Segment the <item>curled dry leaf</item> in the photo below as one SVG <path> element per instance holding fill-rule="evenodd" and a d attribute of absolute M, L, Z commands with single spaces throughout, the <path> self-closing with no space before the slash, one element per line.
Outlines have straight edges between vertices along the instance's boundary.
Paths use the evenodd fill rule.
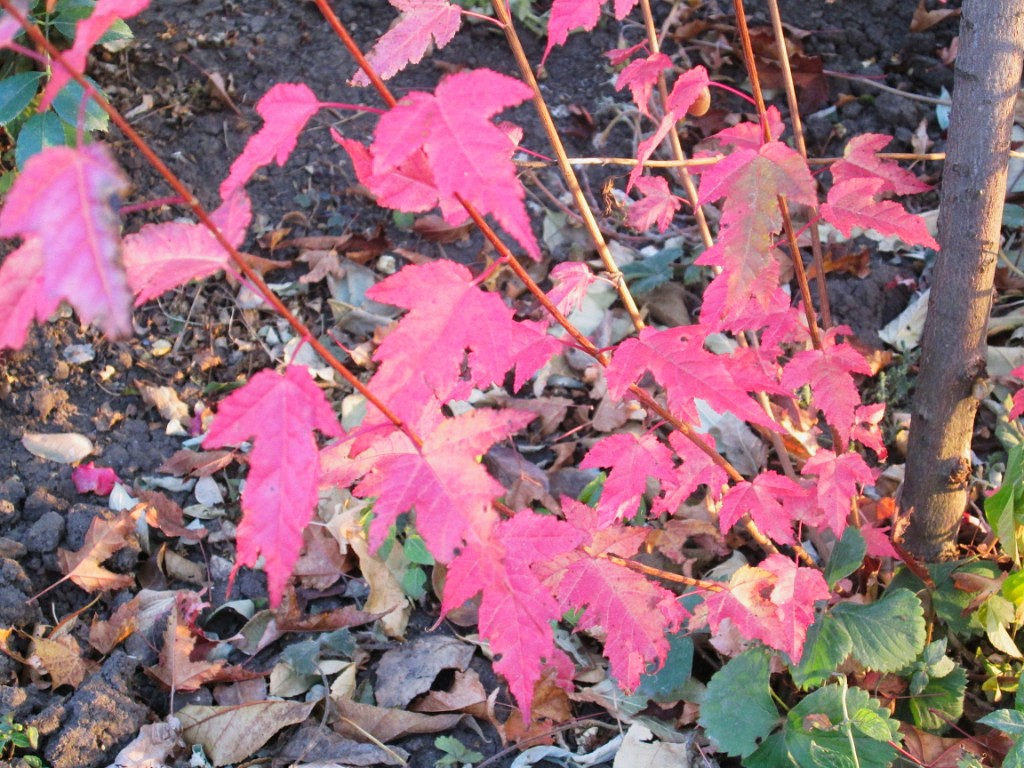
<path fill-rule="evenodd" d="M 189 743 L 202 745 L 209 760 L 215 767 L 243 761 L 259 749 L 279 731 L 287 726 L 302 722 L 308 718 L 316 702 L 302 702 L 270 700 L 234 706 L 186 706 L 176 713 L 182 725 L 182 734 Z"/>
<path fill-rule="evenodd" d="M 62 549 L 58 549 L 58 561 L 67 578 L 81 588 L 89 592 L 130 588 L 136 582 L 133 574 L 117 574 L 103 567 L 102 563 L 115 553 L 126 547 L 134 544 L 133 533 L 141 510 L 136 509 L 126 510 L 110 518 L 99 516 L 94 518 L 88 530 L 82 547 L 74 552 Z"/>
<path fill-rule="evenodd" d="M 28 452 L 40 458 L 64 464 L 71 464 L 81 461 L 95 450 L 92 442 L 84 435 L 77 433 L 68 433 L 54 434 L 27 432 L 22 436 L 22 444 Z"/>

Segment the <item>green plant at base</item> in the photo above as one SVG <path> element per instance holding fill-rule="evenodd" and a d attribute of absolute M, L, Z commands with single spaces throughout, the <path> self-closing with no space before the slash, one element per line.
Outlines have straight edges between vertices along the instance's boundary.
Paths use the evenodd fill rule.
<path fill-rule="evenodd" d="M 36 750 L 38 746 L 38 732 L 36 728 L 15 722 L 13 713 L 9 712 L 0 719 L 0 758 L 9 759 L 13 757 L 18 750 Z M 42 759 L 34 755 L 23 755 L 19 758 L 34 768 L 46 765 Z"/>
<path fill-rule="evenodd" d="M 483 760 L 483 755 L 477 751 L 471 750 L 454 737 L 448 736 L 440 736 L 435 739 L 435 747 L 446 754 L 435 762 L 436 768 L 445 768 L 449 766 L 462 766 Z"/>

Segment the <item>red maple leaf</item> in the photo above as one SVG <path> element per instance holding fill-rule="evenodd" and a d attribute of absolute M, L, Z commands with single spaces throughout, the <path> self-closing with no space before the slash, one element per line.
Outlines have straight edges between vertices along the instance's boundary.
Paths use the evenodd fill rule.
<path fill-rule="evenodd" d="M 131 18 L 149 6 L 149 0 L 98 0 L 89 16 L 78 21 L 74 35 L 74 41 L 71 48 L 62 54 L 64 61 L 75 73 L 83 74 L 90 49 L 118 19 Z M 55 97 L 71 79 L 71 73 L 63 67 L 55 64 L 38 108 L 39 112 L 47 110 Z"/>
<path fill-rule="evenodd" d="M 230 256 L 205 227 L 199 224 L 179 221 L 172 221 L 155 224 L 146 224 L 137 232 L 125 236 L 123 247 L 124 264 L 129 285 L 136 298 L 136 306 L 190 281 L 204 278 L 226 268 L 230 262 Z M 252 216 L 250 200 L 244 190 L 240 188 L 233 191 L 232 198 L 211 215 L 233 246 L 238 247 L 243 241 Z"/>
<path fill-rule="evenodd" d="M 643 115 L 650 116 L 649 109 L 649 101 L 653 86 L 657 83 L 659 75 L 672 66 L 671 58 L 660 52 L 641 59 L 634 60 L 621 71 L 616 81 L 616 91 L 629 87 L 634 101 Z"/>
<path fill-rule="evenodd" d="M 598 506 L 598 524 L 603 527 L 615 521 L 636 515 L 641 497 L 645 494 L 648 476 L 667 481 L 673 479 L 673 453 L 651 433 L 639 436 L 629 433 L 620 433 L 603 438 L 592 447 L 579 465 L 582 469 L 601 467 L 611 468 L 603 488 Z"/>
<path fill-rule="evenodd" d="M 564 314 L 568 315 L 582 306 L 590 286 L 599 279 L 586 264 L 579 262 L 564 262 L 554 267 L 548 275 L 556 284 L 547 294 L 548 299 Z"/>
<path fill-rule="evenodd" d="M 682 204 L 680 198 L 671 194 L 666 180 L 659 176 L 642 176 L 636 180 L 636 188 L 644 195 L 642 199 L 631 204 L 626 213 L 626 221 L 629 226 L 641 232 L 645 231 L 657 224 L 659 232 L 664 232 L 671 223 L 674 216 Z"/>
<path fill-rule="evenodd" d="M 243 151 L 233 162 L 228 176 L 222 183 L 219 191 L 222 199 L 229 200 L 236 189 L 244 187 L 256 170 L 276 159 L 277 164 L 282 167 L 295 147 L 300 133 L 309 119 L 319 110 L 321 103 L 309 87 L 304 84 L 280 83 L 272 87 L 256 104 L 256 111 L 265 121 L 261 129 L 249 138 Z"/>
<path fill-rule="evenodd" d="M 621 398 L 629 386 L 648 370 L 665 389 L 670 409 L 688 423 L 699 423 L 694 399 L 702 398 L 716 411 L 733 413 L 745 420 L 773 429 L 778 427 L 748 395 L 749 390 L 737 383 L 733 375 L 734 362 L 729 358 L 714 354 L 704 349 L 702 336 L 683 338 L 686 328 L 674 328 L 661 331 L 646 327 L 638 337 L 625 340 L 616 349 L 606 374 L 610 395 Z M 762 380 L 758 389 L 773 392 L 778 387 L 770 380 Z M 757 372 L 748 372 L 744 379 L 747 385 L 754 381 Z"/>
<path fill-rule="evenodd" d="M 938 250 L 940 246 L 930 234 L 923 219 L 906 211 L 902 205 L 892 201 L 880 200 L 876 197 L 887 184 L 886 179 L 873 178 L 854 178 L 835 185 L 829 191 L 826 202 L 820 206 L 821 216 L 838 228 L 848 238 L 855 228 L 871 229 L 883 235 L 897 237 L 907 244 L 919 244 Z"/>
<path fill-rule="evenodd" d="M 871 368 L 861 353 L 846 343 L 836 343 L 838 334 L 850 334 L 850 329 L 844 325 L 828 329 L 822 340 L 822 350 L 807 350 L 797 353 L 783 368 L 782 385 L 794 391 L 808 384 L 812 391 L 813 401 L 839 435 L 844 445 L 848 442 L 855 419 L 856 409 L 862 403 L 852 373 L 871 375 Z"/>
<path fill-rule="evenodd" d="M 578 545 L 583 538 L 577 529 L 551 516 L 543 516 L 524 510 L 508 520 L 496 524 L 479 522 L 470 529 L 466 545 L 448 567 L 442 603 L 442 615 L 481 593 L 478 626 L 496 657 L 495 670 L 508 680 L 509 688 L 529 720 L 535 684 L 542 678 L 545 665 L 556 667 L 558 679 L 565 688 L 570 685 L 574 668 L 567 656 L 555 646 L 552 624 L 561 618 L 563 610 L 530 567 L 536 563 L 545 562 Z"/>
<path fill-rule="evenodd" d="M 875 178 L 883 180 L 883 184 L 879 189 L 879 193 L 911 194 L 929 191 L 931 187 L 923 182 L 912 173 L 902 168 L 895 162 L 880 159 L 877 154 L 892 140 L 892 136 L 868 133 L 856 136 L 851 139 L 844 150 L 844 157 L 830 167 L 835 185 L 856 178 Z"/>
<path fill-rule="evenodd" d="M 462 197 L 483 214 L 491 214 L 533 258 L 539 258 L 539 249 L 531 229 L 524 202 L 525 194 L 511 159 L 514 144 L 509 135 L 489 120 L 496 114 L 533 96 L 532 90 L 520 81 L 487 69 L 478 69 L 452 75 L 441 81 L 433 94 L 413 91 L 380 118 L 372 147 L 372 174 L 360 178 L 375 195 L 380 181 L 395 171 L 410 175 L 409 161 L 421 150 L 427 159 L 431 177 L 422 179 L 422 183 L 435 184 L 443 216 L 449 224 L 458 225 L 468 217 L 458 198 Z"/>
<path fill-rule="evenodd" d="M 376 350 L 375 358 L 380 364 L 371 384 L 373 391 L 388 402 L 398 415 L 418 428 L 423 414 L 436 411 L 435 403 L 446 403 L 449 399 L 467 396 L 474 386 L 483 387 L 502 380 L 509 369 L 517 367 L 517 389 L 551 356 L 562 347 L 556 339 L 545 334 L 540 325 L 515 322 L 512 310 L 495 294 L 481 291 L 466 268 L 448 261 L 439 261 L 418 266 L 409 266 L 370 289 L 366 294 L 373 300 L 406 308 L 410 310 Z"/>
<path fill-rule="evenodd" d="M 415 508 L 418 529 L 434 557 L 446 563 L 461 545 L 467 528 L 489 515 L 493 500 L 504 493 L 504 487 L 490 476 L 477 458 L 495 443 L 506 438 L 533 420 L 536 415 L 508 409 L 504 410 L 477 410 L 439 422 L 418 449 L 404 434 L 395 431 L 386 442 L 378 439 L 356 458 L 371 469 L 354 491 L 360 498 L 377 497 L 374 507 L 375 516 L 370 531 L 370 543 L 375 549 L 387 538 L 389 527 L 399 515 Z"/>
<path fill-rule="evenodd" d="M 377 42 L 367 56 L 369 62 L 380 77 L 386 81 L 410 64 L 418 63 L 426 52 L 432 40 L 437 49 L 441 49 L 451 41 L 461 25 L 461 8 L 444 0 L 388 0 L 391 4 L 402 12 L 394 24 Z M 369 79 L 361 69 L 350 81 L 352 85 L 365 86 L 370 84 Z"/>
<path fill-rule="evenodd" d="M 764 133 L 760 124 L 755 122 L 742 122 L 731 127 L 724 129 L 708 138 L 708 143 L 716 143 L 721 148 L 731 147 L 735 149 L 750 149 L 756 151 L 765 144 Z M 766 113 L 770 134 L 773 140 L 779 140 L 784 132 L 784 123 L 777 107 L 769 106 Z"/>
<path fill-rule="evenodd" d="M 631 172 L 627 186 L 627 193 L 641 176 L 644 169 L 643 164 L 648 160 L 676 123 L 684 118 L 688 110 L 703 90 L 708 87 L 709 80 L 706 69 L 702 66 L 696 66 L 677 77 L 667 102 L 667 109 L 654 133 L 650 137 L 639 144 L 637 156 L 638 163 Z"/>
<path fill-rule="evenodd" d="M 247 481 L 242 496 L 243 518 L 237 529 L 237 567 L 254 565 L 261 553 L 264 557 L 271 603 L 275 606 L 280 603 L 287 580 L 302 548 L 302 532 L 312 517 L 317 504 L 320 460 L 314 429 L 328 436 L 340 436 L 341 428 L 330 405 L 305 368 L 291 365 L 282 375 L 272 370 L 264 370 L 254 375 L 249 382 L 222 401 L 203 444 L 205 448 L 217 448 L 252 440 Z"/>
<path fill-rule="evenodd" d="M 577 627 L 586 630 L 600 630 L 604 637 L 604 652 L 610 662 L 612 676 L 627 690 L 635 689 L 650 663 L 662 664 L 669 650 L 666 633 L 676 630 L 688 614 L 678 601 L 676 595 L 635 572 L 613 562 L 602 555 L 613 554 L 623 557 L 635 555 L 649 532 L 642 528 L 601 528 L 598 511 L 565 497 L 562 507 L 568 522 L 578 533 L 582 546 L 538 561 L 533 568 L 556 595 L 563 610 L 585 608 Z"/>
<path fill-rule="evenodd" d="M 430 210 L 439 204 L 438 192 L 429 161 L 422 150 L 413 154 L 397 167 L 383 174 L 375 174 L 373 170 L 373 159 L 370 149 L 357 141 L 344 138 L 332 128 L 331 135 L 349 154 L 355 173 L 361 184 L 371 191 L 380 206 L 409 213 L 416 213 Z"/>
<path fill-rule="evenodd" d="M 548 41 L 542 61 L 543 63 L 554 46 L 564 44 L 568 38 L 568 33 L 580 27 L 588 31 L 595 27 L 600 17 L 601 10 L 605 0 L 553 0 L 548 23 Z M 614 0 L 614 11 L 616 19 L 623 20 L 636 4 L 637 0 Z"/>
<path fill-rule="evenodd" d="M 31 157 L 12 186 L 0 215 L 0 237 L 22 236 L 26 242 L 5 260 L 0 271 L 2 310 L 12 314 L 3 325 L 2 342 L 13 347 L 23 344 L 31 317 L 48 318 L 64 298 L 74 306 L 83 322 L 97 321 L 109 338 L 122 338 L 132 335 L 131 298 L 121 261 L 120 221 L 115 207 L 120 195 L 126 193 L 130 184 L 104 145 L 94 144 L 79 148 L 51 147 Z M 27 293 L 14 292 L 16 286 Z"/>
<path fill-rule="evenodd" d="M 705 599 L 708 613 L 708 622 L 713 632 L 717 632 L 722 621 L 729 618 L 747 638 L 759 640 L 771 647 L 785 652 L 794 662 L 800 659 L 808 627 L 814 622 L 814 602 L 828 598 L 829 591 L 822 575 L 817 569 L 798 566 L 783 555 L 772 554 L 758 566 L 745 565 L 735 572 L 726 591 L 708 594 Z"/>
<path fill-rule="evenodd" d="M 719 524 L 724 534 L 745 514 L 749 514 L 762 532 L 778 543 L 792 545 L 796 543 L 792 530 L 794 519 L 792 508 L 803 506 L 808 498 L 808 491 L 796 482 L 773 471 L 764 471 L 751 481 L 745 481 L 732 486 L 724 495 L 719 516 Z"/>
<path fill-rule="evenodd" d="M 857 406 L 855 413 L 855 421 L 851 431 L 851 438 L 874 450 L 880 461 L 885 461 L 887 457 L 887 449 L 879 425 L 885 414 L 885 403 L 880 403 Z"/>
<path fill-rule="evenodd" d="M 857 452 L 847 452 L 838 456 L 830 450 L 821 449 L 808 459 L 801 471 L 802 475 L 815 476 L 819 479 L 813 486 L 816 498 L 815 507 L 821 518 L 805 521 L 814 526 L 826 525 L 833 531 L 838 539 L 846 528 L 851 508 L 851 502 L 858 494 L 858 484 L 866 485 L 874 482 L 875 474 Z"/>

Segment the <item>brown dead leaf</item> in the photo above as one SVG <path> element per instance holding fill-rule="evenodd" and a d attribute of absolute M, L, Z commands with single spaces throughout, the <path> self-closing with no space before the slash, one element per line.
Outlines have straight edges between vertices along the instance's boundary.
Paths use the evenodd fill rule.
<path fill-rule="evenodd" d="M 140 729 L 138 736 L 118 753 L 113 765 L 119 768 L 145 768 L 165 765 L 174 754 L 183 750 L 185 745 L 181 738 L 181 723 L 173 716 L 169 716 L 168 721 L 143 725 Z"/>
<path fill-rule="evenodd" d="M 231 464 L 236 459 L 236 451 L 231 450 L 193 451 L 183 449 L 176 452 L 159 467 L 157 471 L 179 477 L 187 476 L 198 477 L 204 477 L 211 476 Z"/>
<path fill-rule="evenodd" d="M 413 711 L 424 713 L 463 712 L 485 720 L 489 719 L 488 696 L 476 672 L 470 668 L 464 672 L 456 671 L 450 688 L 446 691 L 430 691 L 421 699 L 416 702 L 409 708 Z"/>
<path fill-rule="evenodd" d="M 316 702 L 275 701 L 271 700 L 227 707 L 189 705 L 179 710 L 176 714 L 182 725 L 182 734 L 189 743 L 201 743 L 207 756 L 215 767 L 243 761 L 258 750 L 283 728 L 307 720 Z"/>
<path fill-rule="evenodd" d="M 325 590 L 337 582 L 348 569 L 345 555 L 341 550 L 337 541 L 322 525 L 311 525 L 303 530 L 303 550 L 292 571 L 293 575 L 302 587 L 315 590 Z"/>
<path fill-rule="evenodd" d="M 139 599 L 136 595 L 129 601 L 120 605 L 106 622 L 95 617 L 89 629 L 89 644 L 101 654 L 106 655 L 112 652 L 115 647 L 126 639 L 136 630 L 139 605 Z"/>
<path fill-rule="evenodd" d="M 99 516 L 94 518 L 87 532 L 83 546 L 75 552 L 58 549 L 58 563 L 68 579 L 87 592 L 130 588 L 135 584 L 135 576 L 130 574 L 116 574 L 103 567 L 102 563 L 119 550 L 131 546 L 138 548 L 134 538 L 135 525 L 141 511 L 137 507 L 131 510 L 125 510 L 111 517 Z"/>
<path fill-rule="evenodd" d="M 188 423 L 190 419 L 189 407 L 179 399 L 177 392 L 170 386 L 156 386 L 142 380 L 136 380 L 135 385 L 142 396 L 144 402 L 156 408 L 161 417 L 169 421 L 175 421 L 183 425 Z"/>
<path fill-rule="evenodd" d="M 86 676 L 95 670 L 97 665 L 82 658 L 81 649 L 73 636 L 63 635 L 55 639 L 43 638 L 35 638 L 30 653 L 29 662 L 31 666 L 43 669 L 49 676 L 53 689 L 66 685 L 76 688 L 82 683 Z"/>
<path fill-rule="evenodd" d="M 910 31 L 915 33 L 924 31 L 940 23 L 946 19 L 960 15 L 961 11 L 959 8 L 955 9 L 938 9 L 930 11 L 926 10 L 925 0 L 919 0 L 918 5 L 914 12 L 910 26 Z"/>
<path fill-rule="evenodd" d="M 973 755 L 988 765 L 1000 764 L 1005 751 L 1001 754 L 996 750 L 987 747 L 976 738 L 946 738 L 923 731 L 907 723 L 900 723 L 900 731 L 903 736 L 903 748 L 909 757 L 916 760 L 917 764 L 926 765 L 930 768 L 957 768 L 967 753 Z M 1004 748 L 1009 749 L 1009 739 L 1003 734 L 999 734 L 1005 739 Z"/>
<path fill-rule="evenodd" d="M 147 524 L 158 529 L 168 536 L 183 538 L 190 541 L 200 541 L 206 536 L 207 532 L 205 528 L 195 529 L 186 528 L 184 524 L 184 513 L 178 504 L 161 492 L 149 490 L 139 490 L 135 492 L 140 501 L 140 513 L 144 514 Z"/>
<path fill-rule="evenodd" d="M 429 715 L 363 704 L 348 700 L 333 700 L 338 719 L 331 724 L 334 730 L 346 737 L 365 742 L 374 739 L 383 743 L 411 735 L 443 732 L 455 727 L 464 716 L 459 714 Z"/>
<path fill-rule="evenodd" d="M 474 653 L 474 647 L 452 637 L 426 636 L 387 651 L 381 659 L 377 672 L 376 702 L 383 707 L 394 708 L 405 707 L 416 697 L 430 690 L 437 676 L 444 670 L 451 669 L 466 671 Z"/>
<path fill-rule="evenodd" d="M 532 722 L 525 721 L 520 710 L 513 711 L 501 730 L 503 738 L 523 747 L 554 743 L 554 726 L 572 720 L 571 705 L 566 691 L 557 684 L 557 672 L 549 667 L 535 686 L 533 703 L 531 710 Z"/>
<path fill-rule="evenodd" d="M 360 610 L 351 605 L 315 614 L 305 614 L 300 607 L 293 589 L 287 589 L 281 604 L 273 614 L 276 632 L 312 632 L 331 631 L 342 628 L 368 624 L 380 618 L 384 614 Z"/>
<path fill-rule="evenodd" d="M 300 277 L 300 283 L 307 284 L 315 283 L 325 279 L 329 276 L 343 277 L 345 273 L 337 252 L 333 250 L 307 250 L 296 259 L 309 265 L 310 269 L 308 273 Z"/>
<path fill-rule="evenodd" d="M 548 477 L 544 470 L 522 456 L 515 448 L 502 445 L 496 445 L 491 447 L 483 457 L 483 461 L 488 470 L 508 491 L 505 497 L 505 503 L 513 509 L 522 509 L 530 506 L 536 501 L 549 510 L 559 510 L 559 502 L 550 493 Z"/>
<path fill-rule="evenodd" d="M 290 268 L 293 264 L 292 260 L 276 260 L 270 259 L 243 252 L 242 251 L 241 255 L 248 266 L 258 273 L 261 277 L 265 277 L 268 273 L 279 270 Z"/>
<path fill-rule="evenodd" d="M 167 628 L 164 635 L 164 645 L 161 651 L 158 664 L 146 669 L 149 674 L 173 691 L 194 691 L 207 682 L 216 679 L 224 666 L 224 661 L 211 662 L 204 660 L 193 661 L 191 657 L 196 645 L 196 639 L 187 626 L 183 623 L 176 607 L 167 619 Z"/>
<path fill-rule="evenodd" d="M 400 748 L 360 742 L 346 738 L 332 731 L 320 727 L 319 723 L 311 720 L 300 725 L 293 733 L 288 735 L 286 743 L 282 744 L 282 739 L 278 740 L 277 758 L 293 765 L 319 766 L 323 768 L 340 768 L 344 766 L 408 766 L 409 753 Z"/>
<path fill-rule="evenodd" d="M 457 243 L 465 240 L 474 226 L 471 221 L 461 225 L 453 226 L 446 223 L 441 217 L 434 214 L 429 214 L 417 218 L 414 222 L 412 227 L 414 231 L 428 241 L 445 244 Z"/>

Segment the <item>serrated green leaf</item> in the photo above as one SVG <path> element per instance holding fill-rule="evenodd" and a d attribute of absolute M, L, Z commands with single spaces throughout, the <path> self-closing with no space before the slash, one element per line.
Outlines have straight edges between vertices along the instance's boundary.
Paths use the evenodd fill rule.
<path fill-rule="evenodd" d="M 0 125 L 6 125 L 24 112 L 39 91 L 40 83 L 43 73 L 34 71 L 17 73 L 0 81 Z"/>
<path fill-rule="evenodd" d="M 1024 768 L 1024 740 L 1018 740 L 1009 751 L 1003 761 L 1002 768 Z"/>
<path fill-rule="evenodd" d="M 678 248 L 668 248 L 648 257 L 625 265 L 621 269 L 634 294 L 640 294 L 648 292 L 662 284 L 671 280 L 673 276 L 673 265 L 682 255 L 682 250 Z"/>
<path fill-rule="evenodd" d="M 85 100 L 84 121 L 84 131 L 106 131 L 109 124 L 109 117 L 97 103 L 91 98 L 86 96 L 84 89 L 76 82 L 72 81 L 59 91 L 52 104 L 53 109 L 66 124 L 73 127 L 77 126 L 83 100 Z M 98 85 L 89 78 L 90 84 L 98 90 Z"/>
<path fill-rule="evenodd" d="M 63 146 L 67 144 L 67 140 L 64 123 L 53 111 L 48 111 L 43 113 L 34 115 L 24 122 L 18 135 L 18 140 L 15 149 L 15 157 L 18 168 L 22 169 L 29 158 L 46 148 L 56 146 Z"/>
<path fill-rule="evenodd" d="M 1008 709 L 999 709 L 979 719 L 978 722 L 999 730 L 1011 735 L 1024 735 L 1024 712 Z"/>
<path fill-rule="evenodd" d="M 914 724 L 921 729 L 934 733 L 939 733 L 946 730 L 962 716 L 966 683 L 966 671 L 957 665 L 948 675 L 930 678 L 919 694 L 911 696 L 907 703 Z"/>
<path fill-rule="evenodd" d="M 678 701 L 683 697 L 683 691 L 691 676 L 693 656 L 693 642 L 690 636 L 680 633 L 675 633 L 668 636 L 670 648 L 664 663 L 661 667 L 642 676 L 635 694 L 646 697 L 660 703 L 670 703 Z"/>
<path fill-rule="evenodd" d="M 890 737 L 890 730 L 886 720 L 881 717 L 876 711 L 868 708 L 863 708 L 852 713 L 850 718 L 853 725 L 859 732 L 870 738 L 880 741 L 887 741 Z"/>
<path fill-rule="evenodd" d="M 822 768 L 855 768 L 856 765 L 852 759 L 830 748 L 813 741 L 810 746 L 810 753 L 813 761 L 813 765 Z"/>
<path fill-rule="evenodd" d="M 866 551 L 866 543 L 863 536 L 857 528 L 847 527 L 838 543 L 834 547 L 824 572 L 824 577 L 830 589 L 834 589 L 836 583 L 841 579 L 851 574 L 862 564 Z"/>
<path fill-rule="evenodd" d="M 1019 607 L 1024 601 L 1024 570 L 1020 570 L 1009 574 L 1001 586 L 1001 593 L 1007 599 Z"/>
<path fill-rule="evenodd" d="M 836 759 L 854 760 L 853 749 L 856 749 L 856 760 L 861 768 L 887 768 L 895 758 L 896 751 L 889 741 L 899 742 L 900 738 L 897 722 L 888 717 L 888 713 L 863 690 L 858 688 L 845 688 L 846 706 L 843 706 L 844 688 L 833 683 L 810 694 L 791 710 L 787 718 L 784 732 L 785 742 L 792 760 L 799 766 L 815 765 L 814 753 L 824 750 L 835 753 Z M 870 737 L 855 727 L 852 731 L 853 748 L 846 730 L 850 726 L 827 730 L 805 727 L 805 721 L 813 722 L 817 716 L 825 718 L 830 722 L 840 724 L 845 721 L 846 711 L 852 719 L 858 713 L 861 722 L 867 722 L 870 712 L 876 719 L 869 728 L 878 735 L 887 734 L 885 739 Z"/>
<path fill-rule="evenodd" d="M 755 647 L 732 659 L 711 678 L 701 707 L 700 724 L 723 751 L 732 756 L 746 757 L 754 752 L 779 722 L 779 714 L 770 696 L 770 655 L 766 650 Z"/>
<path fill-rule="evenodd" d="M 821 613 L 809 630 L 800 662 L 791 668 L 791 674 L 795 683 L 804 690 L 824 684 L 851 652 L 852 644 L 851 638 L 844 628 L 828 613 Z"/>
<path fill-rule="evenodd" d="M 743 760 L 744 768 L 783 768 L 789 766 L 796 766 L 788 752 L 783 733 L 779 732 L 772 734 L 762 742 L 756 751 Z"/>
<path fill-rule="evenodd" d="M 869 668 L 881 672 L 896 672 L 912 663 L 923 649 L 926 639 L 926 626 L 920 601 L 914 593 L 904 589 L 890 589 L 876 603 L 866 604 L 843 603 L 832 609 L 832 615 L 848 633 L 852 642 L 851 652 L 860 663 Z"/>
<path fill-rule="evenodd" d="M 1024 446 L 1019 444 L 1013 446 L 1009 452 L 1006 470 L 1001 487 L 986 499 L 984 504 L 986 519 L 999 537 L 1003 551 L 1020 566 L 1024 516 Z"/>

